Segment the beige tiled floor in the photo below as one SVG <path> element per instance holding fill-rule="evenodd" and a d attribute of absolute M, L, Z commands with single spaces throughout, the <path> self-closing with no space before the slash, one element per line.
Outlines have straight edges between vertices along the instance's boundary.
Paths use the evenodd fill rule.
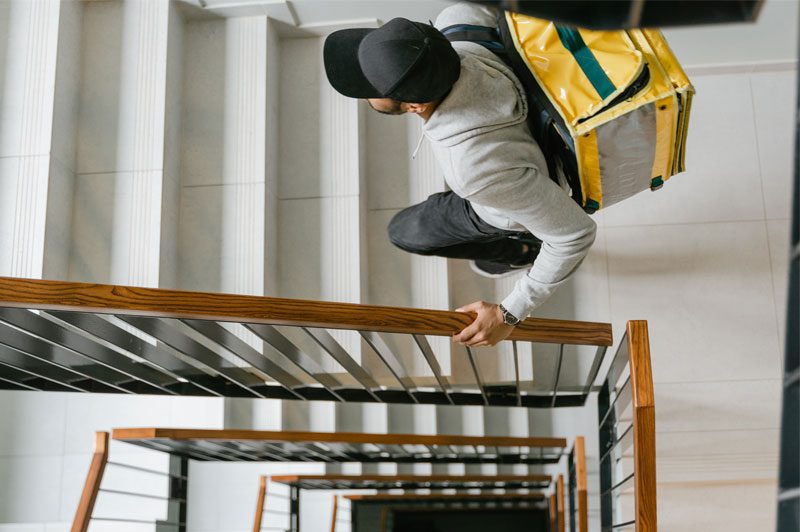
<path fill-rule="evenodd" d="M 795 71 L 693 76 L 698 93 L 689 135 L 688 172 L 674 177 L 659 193 L 645 193 L 606 210 L 597 243 L 576 277 L 541 310 L 567 314 L 574 312 L 587 319 L 595 312 L 601 320 L 605 305 L 599 286 L 608 286 L 608 312 L 618 344 L 627 319 L 649 320 L 656 399 L 660 531 L 733 531 L 772 530 L 775 504 L 780 395 L 788 253 L 788 206 L 790 194 Z"/>
<path fill-rule="evenodd" d="M 774 509 L 777 486 L 774 481 L 747 480 L 736 482 L 663 484 L 659 486 L 659 530 L 666 532 L 694 532 L 771 531 L 775 529 Z"/>
<path fill-rule="evenodd" d="M 648 319 L 650 324 L 654 382 L 669 382 L 766 379 L 778 377 L 780 350 L 775 323 L 770 262 L 765 222 L 749 222 L 635 226 L 608 229 L 608 248 L 612 313 L 612 323 L 619 325 L 630 319 Z"/>
<path fill-rule="evenodd" d="M 616 344 L 621 340 L 627 319 L 649 320 L 656 398 L 659 481 L 659 522 L 661 530 L 723 530 L 727 532 L 769 530 L 773 518 L 780 404 L 779 387 L 783 344 L 788 245 L 788 200 L 790 196 L 792 119 L 795 71 L 694 76 L 698 92 L 689 136 L 688 171 L 675 177 L 659 193 L 645 193 L 606 210 L 598 220 L 598 239 L 578 274 L 539 310 L 542 316 L 613 322 Z M 555 426 L 571 434 L 580 422 L 557 415 Z M 750 508 L 725 508 L 747 503 Z M 714 510 L 708 511 L 706 495 Z"/>

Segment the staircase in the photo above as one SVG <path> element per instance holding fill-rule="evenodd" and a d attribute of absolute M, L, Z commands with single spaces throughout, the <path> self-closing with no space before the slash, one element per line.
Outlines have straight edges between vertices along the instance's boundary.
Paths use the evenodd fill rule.
<path fill-rule="evenodd" d="M 445 2 L 340 3 L 325 10 L 324 18 L 312 3 L 148 0 L 105 1 L 13 0 L 0 6 L 0 75 L 0 215 L 0 275 L 439 309 L 450 309 L 478 299 L 499 300 L 510 288 L 512 282 L 477 279 L 462 262 L 409 255 L 392 247 L 384 231 L 393 214 L 445 187 L 428 146 L 410 158 L 420 134 L 417 117 L 388 117 L 369 111 L 364 103 L 341 97 L 327 85 L 320 58 L 325 34 L 347 26 L 373 26 L 396 15 L 432 20 Z M 206 402 L 220 428 L 429 433 L 526 436 L 551 434 L 554 413 L 502 408 L 316 403 L 225 398 Z M 444 376 L 465 372 L 463 353 L 444 337 L 431 344 Z M 527 466 L 435 465 L 434 473 L 527 473 Z M 544 349 L 533 366 L 529 352 L 520 352 L 520 375 L 555 371 L 558 353 Z M 509 346 L 480 352 L 499 376 L 515 371 Z M 359 362 L 363 346 L 354 331 L 335 333 L 336 340 Z M 65 495 L 61 510 L 29 518 L 57 523 L 77 501 L 77 491 Z M 398 472 L 427 473 L 432 466 L 397 465 Z M 148 411 L 172 408 L 167 398 L 150 401 Z M 578 357 L 568 353 L 564 360 L 564 374 L 569 376 Z M 189 423 L 196 417 L 189 402 L 178 409 Z M 401 351 L 414 347 L 406 337 L 391 347 Z M 234 330 L 244 340 L 257 345 L 252 333 Z M 414 374 L 432 376 L 427 368 L 413 367 Z M 564 435 L 579 434 L 577 419 Z M 124 424 L 125 412 L 115 412 L 114 419 Z M 378 473 L 380 467 L 366 465 L 363 470 Z"/>

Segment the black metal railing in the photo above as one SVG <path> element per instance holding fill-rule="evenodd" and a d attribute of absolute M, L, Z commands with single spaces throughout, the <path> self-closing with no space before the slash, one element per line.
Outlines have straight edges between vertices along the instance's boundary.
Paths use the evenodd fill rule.
<path fill-rule="evenodd" d="M 0 278 L 0 389 L 265 398 L 331 401 L 539 407 L 583 406 L 608 348 L 612 341 L 609 324 L 538 319 L 527 319 L 499 349 L 514 360 L 501 369 L 497 352 L 449 344 L 446 349 L 436 337 L 453 335 L 474 319 L 465 313 L 166 290 L 52 281 Z"/>
<path fill-rule="evenodd" d="M 655 413 L 649 350 L 649 341 L 646 322 L 633 321 L 628 323 L 627 331 L 613 359 L 598 398 L 599 448 L 601 530 L 605 532 L 620 530 L 635 530 L 639 532 L 656 531 Z"/>

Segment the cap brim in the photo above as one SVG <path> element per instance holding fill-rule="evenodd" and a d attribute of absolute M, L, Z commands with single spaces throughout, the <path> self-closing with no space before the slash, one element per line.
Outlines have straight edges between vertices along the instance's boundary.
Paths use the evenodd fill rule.
<path fill-rule="evenodd" d="M 364 75 L 358 60 L 358 48 L 363 39 L 374 30 L 366 28 L 357 28 L 336 31 L 327 37 L 324 45 L 323 56 L 326 73 L 329 81 L 333 88 L 343 95 L 354 98 L 378 98 L 382 97 L 381 93 L 371 85 Z"/>

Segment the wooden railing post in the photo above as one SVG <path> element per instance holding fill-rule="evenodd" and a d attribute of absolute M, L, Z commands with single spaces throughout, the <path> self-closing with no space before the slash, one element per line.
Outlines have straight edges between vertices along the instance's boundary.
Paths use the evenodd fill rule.
<path fill-rule="evenodd" d="M 583 436 L 576 437 L 574 449 L 576 464 L 577 492 L 578 528 L 578 532 L 588 532 L 588 503 L 585 450 L 585 440 Z"/>
<path fill-rule="evenodd" d="M 655 532 L 657 528 L 656 475 L 656 444 L 654 396 L 647 320 L 628 321 L 627 329 L 633 408 L 633 416 L 636 528 L 637 532 Z"/>
<path fill-rule="evenodd" d="M 565 532 L 565 522 L 564 499 L 564 479 L 563 475 L 559 475 L 557 481 L 556 492 L 557 490 L 557 510 L 558 528 L 558 532 Z"/>
<path fill-rule="evenodd" d="M 260 476 L 259 481 L 259 487 L 253 528 L 253 532 L 260 532 L 262 525 L 266 492 L 267 481 L 268 477 L 264 476 Z"/>
<path fill-rule="evenodd" d="M 95 448 L 85 482 L 83 490 L 73 522 L 70 532 L 86 532 L 89 526 L 94 507 L 100 487 L 108 457 L 108 448 L 109 432 L 96 432 L 95 437 Z"/>
<path fill-rule="evenodd" d="M 338 496 L 334 495 L 333 498 L 333 504 L 331 524 L 330 531 L 335 532 L 336 528 L 336 524 L 338 508 Z"/>
<path fill-rule="evenodd" d="M 558 524 L 557 524 L 556 501 L 556 497 L 555 493 L 551 493 L 548 499 L 548 505 L 550 524 L 550 532 L 556 532 Z"/>

